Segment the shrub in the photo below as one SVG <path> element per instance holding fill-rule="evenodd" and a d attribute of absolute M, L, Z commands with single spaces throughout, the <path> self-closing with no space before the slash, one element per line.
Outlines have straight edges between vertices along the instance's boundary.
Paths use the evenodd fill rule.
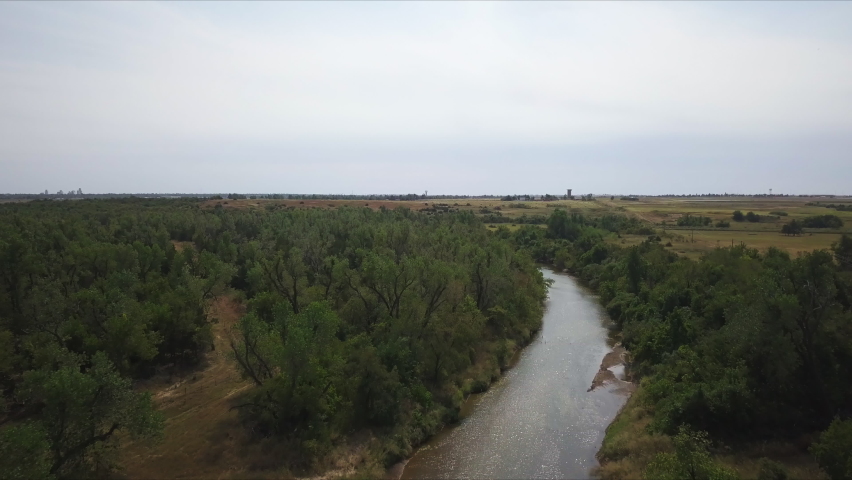
<path fill-rule="evenodd" d="M 741 222 L 745 220 L 745 217 L 741 211 L 737 210 L 738 211 L 734 211 L 732 217 L 734 221 Z"/>
<path fill-rule="evenodd" d="M 673 439 L 675 448 L 675 453 L 659 453 L 643 472 L 643 478 L 651 480 L 666 480 L 695 479 L 718 480 L 737 479 L 736 474 L 712 459 L 708 450 L 710 443 L 706 432 L 692 430 L 688 427 L 681 426 L 679 432 Z"/>
<path fill-rule="evenodd" d="M 843 225 L 843 221 L 835 215 L 823 215 L 819 216 L 813 216 L 805 218 L 802 222 L 803 226 L 807 228 L 841 228 Z"/>
<path fill-rule="evenodd" d="M 781 233 L 787 235 L 797 235 L 803 233 L 802 224 L 796 220 L 792 220 L 791 222 L 782 226 Z"/>
<path fill-rule="evenodd" d="M 783 465 L 764 457 L 759 460 L 758 465 L 759 467 L 758 480 L 786 480 L 790 477 Z"/>
<path fill-rule="evenodd" d="M 820 466 L 829 476 L 833 480 L 848 480 L 852 479 L 852 442 L 852 419 L 842 420 L 836 417 L 831 424 L 820 436 L 818 440 L 811 446 L 810 451 L 816 458 Z"/>

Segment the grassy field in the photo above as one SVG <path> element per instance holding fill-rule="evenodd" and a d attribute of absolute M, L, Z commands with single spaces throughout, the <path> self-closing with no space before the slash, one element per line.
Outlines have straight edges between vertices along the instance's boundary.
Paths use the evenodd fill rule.
<path fill-rule="evenodd" d="M 688 199 L 649 197 L 634 201 L 601 201 L 612 209 L 641 219 L 655 226 L 666 243 L 671 243 L 673 250 L 679 254 L 695 258 L 712 249 L 740 243 L 764 251 L 770 247 L 782 248 L 794 256 L 800 252 L 829 248 L 843 233 L 852 235 L 852 212 L 846 212 L 805 204 L 815 202 L 814 198 L 784 197 L 739 197 L 731 199 Z M 780 234 L 781 227 L 792 219 L 801 220 L 809 216 L 834 214 L 844 221 L 842 229 L 805 229 L 804 235 L 788 236 Z M 695 228 L 676 226 L 677 219 L 687 214 L 712 218 L 713 224 L 721 220 L 730 222 L 730 228 L 707 227 Z M 746 213 L 751 211 L 763 217 L 761 222 L 734 222 L 731 214 L 736 210 Z M 642 241 L 645 237 L 632 238 L 627 236 L 615 242 L 629 245 Z M 827 203 L 852 203 L 852 200 L 819 199 Z M 783 212 L 788 215 L 780 216 L 771 212 Z"/>
<path fill-rule="evenodd" d="M 554 201 L 503 201 L 496 199 L 457 199 L 436 201 L 298 200 L 245 199 L 241 200 L 209 200 L 204 203 L 205 208 L 213 208 L 220 204 L 223 208 L 308 209 L 317 208 L 364 207 L 373 209 L 402 207 L 439 215 L 443 207 L 451 211 L 470 211 L 478 215 L 498 215 L 512 220 L 524 216 L 549 216 L 556 207 L 594 217 L 607 214 L 621 214 L 635 217 L 655 227 L 665 243 L 671 243 L 671 250 L 694 259 L 714 248 L 742 244 L 764 251 L 770 247 L 782 248 L 794 256 L 800 252 L 829 248 L 843 233 L 852 235 L 852 212 L 835 210 L 806 204 L 815 202 L 852 204 L 852 198 L 772 197 L 716 197 L 696 198 L 642 197 L 634 201 L 600 197 L 595 201 L 564 200 Z M 790 220 L 826 214 L 836 215 L 845 222 L 842 229 L 805 229 L 804 235 L 788 236 L 780 234 L 781 227 Z M 693 228 L 676 226 L 677 219 L 687 215 L 710 217 L 714 225 L 719 221 L 731 222 L 728 228 L 707 227 Z M 609 239 L 612 243 L 627 246 L 643 242 L 648 236 L 623 235 Z M 763 217 L 759 223 L 732 221 L 732 214 L 736 209 L 744 213 L 753 212 Z M 494 231 L 501 225 L 512 231 L 520 228 L 522 224 L 510 222 L 504 223 L 488 223 L 487 228 Z M 783 216 L 773 212 L 785 212 Z"/>

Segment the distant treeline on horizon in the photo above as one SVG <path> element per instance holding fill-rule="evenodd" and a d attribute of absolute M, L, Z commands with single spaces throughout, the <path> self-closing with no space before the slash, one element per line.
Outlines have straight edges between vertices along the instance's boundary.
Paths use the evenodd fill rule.
<path fill-rule="evenodd" d="M 566 195 L 535 194 L 517 195 L 439 195 L 417 194 L 367 194 L 363 195 L 325 194 L 231 193 L 82 193 L 77 191 L 50 193 L 24 193 L 18 194 L 0 193 L 0 199 L 5 200 L 68 199 L 97 199 L 120 198 L 179 198 L 224 199 L 331 200 L 370 200 L 403 201 L 459 199 L 520 200 L 546 200 L 567 199 Z M 618 194 L 589 194 L 585 197 L 611 197 L 619 199 L 660 198 L 742 197 L 803 198 L 848 198 L 852 195 L 818 194 L 768 194 L 700 193 L 698 194 L 674 194 L 652 195 L 632 194 L 628 195 Z M 572 195 L 572 199 L 580 199 L 583 195 Z"/>

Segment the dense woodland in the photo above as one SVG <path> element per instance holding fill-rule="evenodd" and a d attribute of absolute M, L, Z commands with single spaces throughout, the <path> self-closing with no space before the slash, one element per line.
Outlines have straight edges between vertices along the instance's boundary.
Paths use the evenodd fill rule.
<path fill-rule="evenodd" d="M 338 436 L 359 429 L 373 429 L 386 439 L 380 457 L 388 464 L 411 453 L 412 447 L 456 417 L 465 394 L 484 390 L 540 327 L 546 283 L 530 256 L 507 239 L 491 234 L 471 212 L 429 216 L 404 209 L 373 211 L 367 208 L 226 210 L 220 206 L 204 209 L 197 200 L 123 200 L 38 201 L 0 206 L 0 381 L 4 395 L 0 413 L 0 471 L 9 478 L 88 477 L 107 474 L 114 468 L 118 441 L 128 436 L 157 438 L 163 423 L 149 395 L 134 390 L 133 382 L 165 370 L 192 369 L 212 347 L 210 300 L 218 295 L 233 295 L 244 300 L 249 310 L 232 333 L 232 358 L 244 376 L 257 384 L 238 404 L 246 427 L 259 437 L 274 436 L 290 444 L 306 462 L 321 456 Z"/>
<path fill-rule="evenodd" d="M 340 435 L 368 428 L 385 438 L 379 457 L 387 465 L 411 453 L 413 447 L 455 417 L 466 394 L 484 390 L 540 327 L 546 284 L 535 262 L 568 269 L 597 291 L 633 358 L 632 370 L 655 417 L 650 429 L 673 436 L 677 451 L 662 455 L 644 472 L 651 478 L 677 478 L 684 468 L 701 468 L 706 478 L 731 477 L 706 454 L 713 444 L 822 433 L 810 449 L 831 478 L 852 478 L 852 290 L 852 240 L 844 235 L 831 251 L 815 251 L 794 258 L 775 248 L 763 253 L 742 246 L 715 250 L 697 261 L 679 257 L 665 248 L 647 225 L 619 214 L 590 218 L 555 208 L 543 227 L 526 225 L 513 232 L 503 227 L 491 233 L 470 211 L 428 215 L 403 209 L 373 211 L 367 208 L 308 209 L 274 206 L 250 210 L 204 208 L 194 199 L 41 201 L 0 206 L 0 381 L 4 395 L 0 413 L 0 469 L 9 478 L 65 478 L 108 474 L 115 466 L 116 445 L 121 437 L 157 437 L 163 422 L 149 396 L 134 389 L 133 382 L 163 371 L 194 369 L 211 347 L 210 299 L 229 294 L 244 300 L 248 311 L 231 333 L 231 354 L 237 369 L 256 386 L 235 405 L 253 435 L 287 441 L 307 462 L 323 455 Z M 635 247 L 621 248 L 605 240 L 625 232 L 649 235 L 648 240 Z"/>

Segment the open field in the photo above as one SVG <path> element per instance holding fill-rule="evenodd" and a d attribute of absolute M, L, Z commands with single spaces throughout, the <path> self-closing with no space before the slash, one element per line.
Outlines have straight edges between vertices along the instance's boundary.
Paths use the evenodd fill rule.
<path fill-rule="evenodd" d="M 664 243 L 671 242 L 673 251 L 694 258 L 714 248 L 743 243 L 748 246 L 764 251 L 770 247 L 777 247 L 795 255 L 801 252 L 817 249 L 827 249 L 845 233 L 852 235 L 852 212 L 835 210 L 823 207 L 805 205 L 816 200 L 812 198 L 784 197 L 739 197 L 731 199 L 689 199 L 648 197 L 635 201 L 602 201 L 613 209 L 634 216 L 654 225 L 660 233 Z M 835 215 L 843 220 L 844 226 L 839 229 L 805 229 L 804 235 L 790 236 L 780 234 L 781 227 L 793 219 L 800 220 L 811 215 Z M 705 227 L 676 227 L 677 218 L 686 215 L 710 217 L 714 223 L 721 220 L 730 222 L 730 228 Z M 739 209 L 742 213 L 753 212 L 764 217 L 759 223 L 732 221 L 732 212 Z M 646 238 L 626 236 L 614 242 L 628 245 L 640 242 Z M 849 199 L 819 199 L 826 203 L 852 203 Z M 772 215 L 777 211 L 786 212 L 786 216 Z"/>
<path fill-rule="evenodd" d="M 267 199 L 209 200 L 204 202 L 204 208 L 214 208 L 217 204 L 225 208 L 310 209 L 315 208 L 366 207 L 376 210 L 383 208 L 393 209 L 400 207 L 429 212 L 439 206 L 454 211 L 470 211 L 480 216 L 495 215 L 511 219 L 526 217 L 547 217 L 556 208 L 563 208 L 592 217 L 608 214 L 620 214 L 633 216 L 654 226 L 666 244 L 670 241 L 672 250 L 681 255 L 695 258 L 712 249 L 742 243 L 763 251 L 773 246 L 787 251 L 792 255 L 816 249 L 828 249 L 843 233 L 852 235 L 852 213 L 806 204 L 815 202 L 852 204 L 852 198 L 772 197 L 715 197 L 697 198 L 641 197 L 635 201 L 599 197 L 596 201 L 563 200 L 553 201 L 503 201 L 496 199 L 456 199 L 435 201 L 343 200 L 271 200 Z M 835 214 L 845 222 L 841 229 L 805 229 L 804 235 L 788 236 L 780 234 L 781 227 L 792 219 L 801 220 L 807 216 Z M 729 228 L 703 227 L 676 227 L 677 219 L 686 215 L 710 217 L 714 225 L 719 220 L 731 222 Z M 731 214 L 736 210 L 755 213 L 763 217 L 760 222 L 734 222 Z M 623 235 L 619 238 L 612 238 L 610 242 L 624 246 L 640 243 L 646 236 Z M 486 226 L 492 231 L 502 225 L 512 231 L 521 227 L 521 223 L 490 223 Z M 788 215 L 781 216 L 771 213 L 780 211 Z M 442 213 L 440 207 L 434 214 Z"/>

